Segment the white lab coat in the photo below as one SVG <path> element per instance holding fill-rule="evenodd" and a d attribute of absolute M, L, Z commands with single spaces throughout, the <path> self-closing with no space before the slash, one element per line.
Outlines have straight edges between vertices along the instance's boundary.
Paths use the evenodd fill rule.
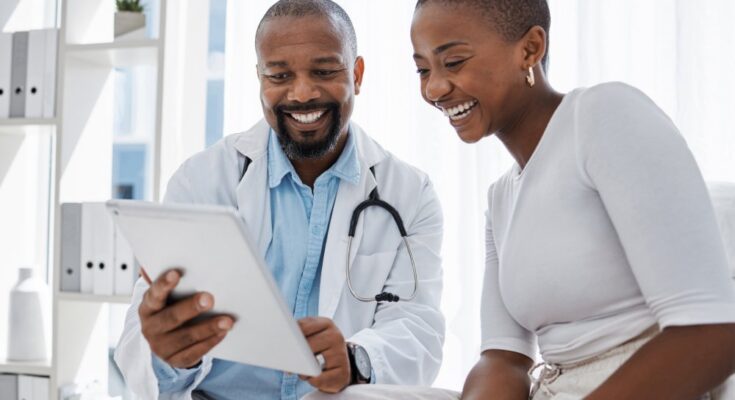
<path fill-rule="evenodd" d="M 361 345 L 368 351 L 374 370 L 376 383 L 411 385 L 430 385 L 437 375 L 441 361 L 445 324 L 439 308 L 442 286 L 440 251 L 443 223 L 439 202 L 426 174 L 402 162 L 380 147 L 354 123 L 349 128 L 355 139 L 361 172 L 359 184 L 341 183 L 335 201 L 323 260 L 319 299 L 319 315 L 333 319 L 347 340 Z M 230 205 L 238 208 L 263 257 L 272 238 L 269 193 L 267 182 L 267 147 L 270 126 L 262 120 L 247 132 L 231 135 L 186 161 L 169 181 L 165 202 Z M 419 290 L 414 301 L 382 304 L 360 302 L 353 298 L 346 286 L 345 268 L 349 222 L 354 208 L 365 199 L 377 184 L 380 196 L 400 212 L 408 233 L 419 276 Z M 385 290 L 407 297 L 411 293 L 413 282 L 410 262 L 399 233 L 389 214 L 381 209 L 372 206 L 362 213 L 354 239 L 350 257 L 353 261 L 352 282 L 358 294 L 371 296 Z M 131 389 L 146 400 L 159 397 L 157 381 L 153 370 L 149 345 L 142 335 L 137 310 L 147 286 L 141 278 L 136 285 L 122 335 L 115 352 L 115 359 Z M 212 368 L 212 359 L 205 355 L 200 372 L 187 391 L 161 395 L 160 398 L 187 399 Z M 245 156 L 252 160 L 244 177 L 240 179 Z M 375 166 L 375 179 L 369 170 Z"/>

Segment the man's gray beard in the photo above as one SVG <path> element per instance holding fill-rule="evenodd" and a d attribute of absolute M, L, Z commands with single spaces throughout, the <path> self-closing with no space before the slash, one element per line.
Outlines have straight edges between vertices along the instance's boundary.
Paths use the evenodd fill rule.
<path fill-rule="evenodd" d="M 281 110 L 277 110 L 277 119 L 278 129 L 276 132 L 279 142 L 284 152 L 289 159 L 295 160 L 320 158 L 336 148 L 339 138 L 341 119 L 339 107 L 334 106 L 330 106 L 327 111 L 331 113 L 332 121 L 328 129 L 327 136 L 323 139 L 316 142 L 305 144 L 299 143 L 293 140 L 289 130 L 285 122 L 285 118 L 290 118 Z"/>

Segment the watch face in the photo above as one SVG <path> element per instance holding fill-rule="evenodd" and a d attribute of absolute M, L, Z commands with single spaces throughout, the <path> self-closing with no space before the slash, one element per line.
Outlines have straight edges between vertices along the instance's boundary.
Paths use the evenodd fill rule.
<path fill-rule="evenodd" d="M 359 375 L 364 379 L 370 379 L 371 375 L 371 365 L 369 357 L 365 349 L 360 346 L 355 346 L 354 351 L 354 357 L 356 366 L 358 370 Z"/>

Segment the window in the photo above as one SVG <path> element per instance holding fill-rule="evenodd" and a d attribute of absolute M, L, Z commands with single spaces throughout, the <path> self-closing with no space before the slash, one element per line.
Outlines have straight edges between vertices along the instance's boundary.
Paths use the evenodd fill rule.
<path fill-rule="evenodd" d="M 223 126 L 224 114 L 224 60 L 226 29 L 226 16 L 227 0 L 211 0 L 210 6 L 209 23 L 208 70 L 207 85 L 206 114 L 206 147 L 211 145 L 224 136 Z"/>

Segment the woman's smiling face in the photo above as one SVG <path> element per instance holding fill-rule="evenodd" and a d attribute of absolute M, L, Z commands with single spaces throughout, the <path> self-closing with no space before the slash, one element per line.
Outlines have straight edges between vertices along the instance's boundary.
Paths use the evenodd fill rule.
<path fill-rule="evenodd" d="M 518 101 L 518 96 L 525 88 L 525 72 L 523 66 L 524 52 L 520 43 L 511 43 L 494 31 L 485 17 L 471 8 L 460 6 L 448 6 L 440 3 L 428 2 L 416 9 L 411 29 L 411 37 L 414 49 L 414 57 L 420 78 L 422 96 L 426 102 L 442 111 L 448 118 L 461 140 L 471 143 L 500 130 L 510 122 L 513 117 L 511 110 Z"/>

